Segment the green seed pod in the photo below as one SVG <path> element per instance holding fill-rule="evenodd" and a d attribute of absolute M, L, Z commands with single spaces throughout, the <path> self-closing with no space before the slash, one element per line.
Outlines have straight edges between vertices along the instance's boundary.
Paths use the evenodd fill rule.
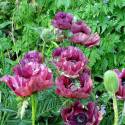
<path fill-rule="evenodd" d="M 114 71 L 110 70 L 106 72 L 105 71 L 104 78 L 104 85 L 107 91 L 112 93 L 116 93 L 118 89 L 118 84 L 119 80 L 118 82 L 118 77 L 116 73 Z"/>

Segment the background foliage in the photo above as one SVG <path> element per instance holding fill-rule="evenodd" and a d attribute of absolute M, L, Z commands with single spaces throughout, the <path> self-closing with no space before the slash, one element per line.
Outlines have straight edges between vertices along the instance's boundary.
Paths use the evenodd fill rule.
<path fill-rule="evenodd" d="M 57 43 L 54 41 L 47 41 L 42 36 L 43 31 L 43 27 L 51 28 L 51 21 L 54 16 L 56 12 L 61 11 L 69 12 L 76 16 L 77 18 L 85 20 L 90 26 L 94 32 L 98 32 L 101 37 L 101 42 L 100 46 L 89 49 L 79 45 L 74 45 L 81 49 L 85 53 L 89 59 L 90 63 L 89 64 L 92 71 L 92 75 L 94 83 L 94 87 L 93 92 L 91 96 L 88 100 L 83 100 L 84 105 L 89 99 L 99 103 L 98 104 L 99 106 L 103 105 L 106 106 L 106 113 L 100 125 L 112 125 L 113 120 L 113 116 L 112 101 L 108 94 L 104 93 L 103 79 L 102 78 L 105 71 L 109 69 L 119 68 L 120 69 L 125 67 L 125 9 L 125 0 L 36 0 L 36 5 L 33 5 L 32 0 L 0 0 L 0 76 L 7 74 L 12 73 L 12 68 L 27 51 L 32 50 L 37 50 L 43 53 L 46 58 L 47 65 L 54 71 L 55 67 L 53 67 L 49 60 L 50 60 L 52 51 L 58 46 L 67 46 L 71 43 L 65 40 L 64 43 Z M 55 88 L 51 89 L 38 94 L 38 106 L 37 121 L 37 125 L 61 125 L 63 124 L 60 116 L 59 109 L 69 104 L 73 100 L 63 98 L 58 96 L 54 93 Z M 16 111 L 22 106 L 20 99 L 15 96 L 5 84 L 0 85 L 0 125 L 31 125 L 31 118 L 30 120 L 31 113 L 31 109 L 30 105 L 24 104 L 27 108 L 26 107 L 25 115 L 21 121 Z M 123 102 L 119 102 L 119 115 L 121 113 Z M 29 99 L 25 101 L 30 103 Z M 121 123 L 124 125 L 125 123 Z"/>

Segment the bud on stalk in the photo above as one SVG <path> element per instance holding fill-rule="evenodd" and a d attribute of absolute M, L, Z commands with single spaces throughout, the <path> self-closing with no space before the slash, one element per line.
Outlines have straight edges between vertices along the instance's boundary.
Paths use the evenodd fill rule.
<path fill-rule="evenodd" d="M 104 85 L 106 89 L 109 93 L 111 93 L 113 101 L 114 116 L 114 125 L 118 125 L 118 115 L 117 100 L 115 94 L 118 90 L 118 86 L 119 88 L 118 83 L 119 82 L 118 79 L 117 75 L 114 71 L 110 70 L 106 72 L 105 71 L 104 78 Z"/>
<path fill-rule="evenodd" d="M 116 93 L 118 89 L 118 79 L 117 75 L 114 71 L 108 70 L 110 71 L 105 72 L 104 77 L 104 85 L 107 91 L 113 94 L 114 93 Z"/>

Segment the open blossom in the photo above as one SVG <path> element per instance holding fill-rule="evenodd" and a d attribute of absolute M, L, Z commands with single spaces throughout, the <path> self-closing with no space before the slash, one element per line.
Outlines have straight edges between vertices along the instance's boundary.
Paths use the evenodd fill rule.
<path fill-rule="evenodd" d="M 73 16 L 71 14 L 62 12 L 58 12 L 55 16 L 55 17 L 52 22 L 53 26 L 60 29 L 66 30 L 71 28 L 72 20 L 73 20 Z"/>
<path fill-rule="evenodd" d="M 69 46 L 70 47 L 62 48 L 58 48 L 54 50 L 52 56 L 53 54 L 54 63 L 59 71 L 61 71 L 61 73 L 67 76 L 73 77 L 77 77 L 79 72 L 83 70 L 85 67 L 88 61 L 84 54 L 79 49 L 75 47 Z"/>
<path fill-rule="evenodd" d="M 28 63 L 23 64 L 25 63 L 17 64 L 13 69 L 13 71 L 15 75 L 18 75 L 22 77 L 28 78 L 32 76 L 33 75 L 37 74 L 39 72 L 40 68 L 40 64 L 39 64 L 36 62 L 26 62 Z"/>
<path fill-rule="evenodd" d="M 8 86 L 13 91 L 19 96 L 29 96 L 35 92 L 37 92 L 43 90 L 52 86 L 52 73 L 48 68 L 41 64 L 39 64 L 39 68 L 38 69 L 38 64 L 35 65 L 37 65 L 35 68 L 33 63 L 32 71 L 30 70 L 31 73 L 27 73 L 30 74 L 28 78 L 26 76 L 25 78 L 23 74 L 22 74 L 10 76 L 11 75 L 7 75 L 1 78 L 0 81 L 5 82 Z M 31 64 L 26 64 L 29 65 Z"/>
<path fill-rule="evenodd" d="M 90 48 L 91 47 L 98 45 L 99 45 L 100 41 L 100 37 L 97 33 L 88 35 L 89 34 L 81 33 L 77 33 L 73 35 L 70 40 L 71 40 L 71 42 L 78 44 L 84 45 Z"/>
<path fill-rule="evenodd" d="M 32 62 L 43 63 L 43 58 L 40 52 L 34 51 L 29 51 L 29 52 L 25 54 L 23 58 L 20 62 L 22 64 L 24 64 L 28 62 Z"/>
<path fill-rule="evenodd" d="M 76 102 L 69 107 L 67 108 L 62 109 L 61 114 L 62 117 L 64 121 L 64 125 L 99 125 L 101 120 L 102 120 L 102 114 L 98 109 L 94 102 L 90 102 L 87 104 L 87 108 L 86 108 L 78 101 Z"/>
<path fill-rule="evenodd" d="M 57 89 L 56 90 L 56 94 L 69 98 L 87 98 L 90 94 L 92 90 L 92 81 L 90 71 L 89 69 L 84 69 L 82 73 L 79 74 L 79 77 L 74 80 L 74 79 L 67 77 L 63 75 L 57 78 L 56 81 L 56 85 Z"/>
<path fill-rule="evenodd" d="M 71 38 L 70 39 L 71 42 L 78 44 L 85 45 L 85 46 L 90 48 L 91 47 L 98 45 L 99 45 L 100 41 L 100 37 L 97 33 L 93 33 L 92 35 L 90 27 L 84 22 L 83 21 L 79 21 L 74 23 L 73 23 L 71 27 L 71 31 L 73 34 Z"/>
<path fill-rule="evenodd" d="M 86 34 L 90 34 L 91 33 L 91 29 L 90 28 L 86 23 L 82 21 L 78 21 L 78 22 L 73 23 L 71 27 L 71 32 L 75 34 L 76 33 L 80 33 L 81 32 Z"/>
<path fill-rule="evenodd" d="M 29 77 L 33 74 L 31 73 L 37 73 L 35 72 L 39 71 L 39 64 L 43 63 L 43 58 L 41 54 L 42 53 L 40 53 L 36 51 L 29 51 L 29 52 L 25 54 L 23 58 L 19 63 L 19 64 L 14 67 L 13 70 L 16 75 L 19 75 L 23 77 Z"/>
<path fill-rule="evenodd" d="M 121 99 L 125 100 L 125 69 L 121 70 L 123 71 L 121 72 L 117 69 L 113 70 L 116 72 L 119 80 L 119 88 L 116 94 L 116 96 L 120 99 Z"/>
<path fill-rule="evenodd" d="M 20 62 L 20 64 L 16 65 L 13 70 L 14 74 L 13 76 L 7 75 L 3 76 L 0 80 L 1 82 L 5 82 L 12 91 L 14 91 L 16 95 L 21 96 L 29 96 L 35 92 L 37 92 L 48 88 L 52 86 L 53 84 L 52 80 L 53 78 L 52 73 L 47 67 L 42 64 L 39 63 L 42 62 L 42 59 L 38 52 L 29 52 L 29 53 L 24 56 L 24 57 Z"/>

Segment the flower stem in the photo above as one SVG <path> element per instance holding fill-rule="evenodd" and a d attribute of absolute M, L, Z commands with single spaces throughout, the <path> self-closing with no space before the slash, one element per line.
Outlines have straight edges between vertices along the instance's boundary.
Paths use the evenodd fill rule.
<path fill-rule="evenodd" d="M 115 94 L 114 93 L 112 99 L 113 97 L 113 102 L 114 114 L 114 125 L 118 125 L 118 113 L 117 102 Z"/>
<path fill-rule="evenodd" d="M 120 125 L 122 124 L 123 120 L 123 119 L 125 116 L 125 102 L 124 100 L 124 104 L 121 117 L 119 124 Z"/>
<path fill-rule="evenodd" d="M 36 113 L 36 98 L 34 94 L 31 96 L 32 106 L 32 125 L 35 125 Z"/>

